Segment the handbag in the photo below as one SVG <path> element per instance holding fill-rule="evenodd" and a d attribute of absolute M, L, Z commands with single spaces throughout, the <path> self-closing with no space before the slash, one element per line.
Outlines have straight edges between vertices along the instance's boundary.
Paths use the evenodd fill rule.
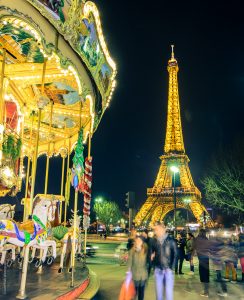
<path fill-rule="evenodd" d="M 136 295 L 136 292 L 134 284 L 132 277 L 132 273 L 131 272 L 127 272 L 126 275 L 126 277 L 122 285 L 119 296 L 119 300 L 133 300 Z"/>

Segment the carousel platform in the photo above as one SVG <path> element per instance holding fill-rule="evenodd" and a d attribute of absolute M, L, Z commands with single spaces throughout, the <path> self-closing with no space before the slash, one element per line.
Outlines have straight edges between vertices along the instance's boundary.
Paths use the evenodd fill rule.
<path fill-rule="evenodd" d="M 71 281 L 71 274 L 66 271 L 60 274 L 58 273 L 59 265 L 54 263 L 51 267 L 43 266 L 43 270 L 42 274 L 38 274 L 36 269 L 31 265 L 30 267 L 29 265 L 26 289 L 27 299 L 39 300 L 43 300 L 47 299 L 52 300 L 60 300 L 87 299 L 91 299 L 97 292 L 99 288 L 99 281 L 95 273 L 90 270 L 86 267 L 83 267 L 81 263 L 78 262 L 76 266 L 74 285 L 73 289 L 70 287 Z M 11 300 L 15 299 L 19 289 L 21 274 L 21 270 L 15 267 L 7 268 L 6 274 L 2 268 L 0 274 L 0 299 L 5 300 Z"/>

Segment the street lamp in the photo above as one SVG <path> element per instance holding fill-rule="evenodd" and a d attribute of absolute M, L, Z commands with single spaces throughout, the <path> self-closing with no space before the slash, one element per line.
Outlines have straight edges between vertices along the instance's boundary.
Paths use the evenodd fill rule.
<path fill-rule="evenodd" d="M 179 173 L 179 168 L 177 166 L 173 165 L 170 168 L 170 169 L 173 173 L 173 192 L 174 208 L 174 236 L 176 236 L 176 197 L 175 182 L 176 184 L 175 180 L 175 177 L 176 173 Z"/>
<path fill-rule="evenodd" d="M 103 198 L 101 197 L 97 197 L 99 198 L 95 198 L 95 202 L 98 203 L 102 203 L 103 202 Z"/>

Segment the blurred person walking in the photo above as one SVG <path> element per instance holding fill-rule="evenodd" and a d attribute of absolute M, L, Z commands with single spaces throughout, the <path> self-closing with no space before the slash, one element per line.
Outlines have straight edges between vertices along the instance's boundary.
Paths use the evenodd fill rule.
<path fill-rule="evenodd" d="M 134 244 L 134 242 L 137 236 L 137 232 L 136 229 L 132 228 L 134 229 L 131 229 L 130 235 L 128 239 L 127 245 L 127 249 L 128 251 L 131 250 Z"/>
<path fill-rule="evenodd" d="M 175 267 L 177 256 L 177 248 L 176 243 L 173 237 L 170 237 L 168 233 L 166 233 L 166 229 L 164 223 L 157 223 L 154 228 L 154 232 L 156 237 L 153 240 L 150 253 L 151 253 L 151 259 L 154 263 L 155 270 L 154 273 L 155 277 L 156 295 L 156 300 L 162 300 L 164 299 L 169 300 L 173 300 L 174 275 L 173 271 Z M 165 292 L 165 298 L 163 297 Z"/>
<path fill-rule="evenodd" d="M 204 290 L 203 291 L 200 295 L 204 297 L 209 297 L 209 258 L 210 244 L 208 239 L 206 235 L 206 230 L 204 229 L 200 229 L 200 231 L 195 241 L 196 250 L 199 262 L 199 272 L 200 280 L 203 285 Z"/>
<path fill-rule="evenodd" d="M 185 258 L 185 245 L 186 245 L 185 241 L 180 233 L 178 233 L 176 237 L 177 253 L 176 263 L 175 268 L 175 274 L 178 274 L 183 275 L 184 273 L 182 271 L 183 262 Z"/>
<path fill-rule="evenodd" d="M 225 254 L 225 252 L 224 243 L 222 239 L 218 237 L 214 238 L 216 239 L 211 240 L 211 246 L 210 255 L 212 260 L 213 266 L 214 269 L 216 273 L 217 283 L 217 294 L 222 297 L 226 297 L 228 296 L 227 291 L 227 286 L 222 277 L 222 272 L 224 263 L 223 258 Z"/>
<path fill-rule="evenodd" d="M 239 236 L 239 242 L 238 257 L 239 257 L 242 271 L 242 276 L 241 280 L 244 284 L 244 233 L 240 233 Z"/>
<path fill-rule="evenodd" d="M 148 276 L 150 276 L 151 271 L 152 267 L 152 263 L 150 257 L 151 253 L 150 252 L 151 246 L 153 239 L 153 238 L 149 236 L 148 231 L 149 230 L 145 229 L 141 232 L 141 236 L 146 244 L 147 244 L 149 250 L 148 253 L 147 258 L 147 262 Z"/>
<path fill-rule="evenodd" d="M 134 282 L 136 290 L 137 299 L 140 300 L 144 300 L 144 294 L 146 282 L 148 277 L 147 262 L 148 249 L 147 244 L 142 240 L 144 239 L 140 236 L 139 236 L 135 238 L 133 246 L 129 252 L 128 265 L 128 271 L 132 273 L 132 278 Z"/>
<path fill-rule="evenodd" d="M 195 249 L 195 239 L 192 233 L 188 232 L 190 233 L 187 233 L 186 248 L 186 260 L 189 261 L 190 265 L 190 275 L 193 275 L 194 273 L 194 265 L 193 260 Z"/>
<path fill-rule="evenodd" d="M 236 283 L 237 281 L 237 274 L 235 266 L 236 263 L 238 258 L 237 257 L 237 253 L 235 248 L 230 238 L 225 243 L 225 252 L 224 250 L 225 256 L 225 279 L 226 281 L 231 281 L 232 283 Z M 232 274 L 232 279 L 230 280 L 230 271 Z"/>

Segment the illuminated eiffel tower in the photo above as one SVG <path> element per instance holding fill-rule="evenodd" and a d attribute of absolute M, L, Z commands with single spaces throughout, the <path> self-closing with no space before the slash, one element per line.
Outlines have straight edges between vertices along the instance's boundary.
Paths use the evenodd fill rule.
<path fill-rule="evenodd" d="M 165 141 L 164 154 L 160 157 L 161 161 L 161 165 L 155 182 L 153 188 L 147 188 L 147 200 L 135 217 L 135 221 L 136 225 L 150 224 L 163 220 L 167 213 L 168 213 L 174 209 L 174 196 L 176 200 L 176 208 L 182 208 L 191 210 L 197 221 L 200 223 L 206 222 L 208 226 L 213 226 L 213 223 L 207 211 L 201 202 L 201 194 L 197 187 L 194 184 L 188 164 L 189 159 L 185 152 L 182 130 L 181 122 L 179 98 L 177 74 L 179 70 L 178 63 L 174 56 L 174 48 L 172 45 L 172 51 L 171 58 L 168 63 L 169 81 L 168 106 L 167 122 L 166 137 Z M 174 166 L 178 173 L 172 173 L 172 166 Z"/>

